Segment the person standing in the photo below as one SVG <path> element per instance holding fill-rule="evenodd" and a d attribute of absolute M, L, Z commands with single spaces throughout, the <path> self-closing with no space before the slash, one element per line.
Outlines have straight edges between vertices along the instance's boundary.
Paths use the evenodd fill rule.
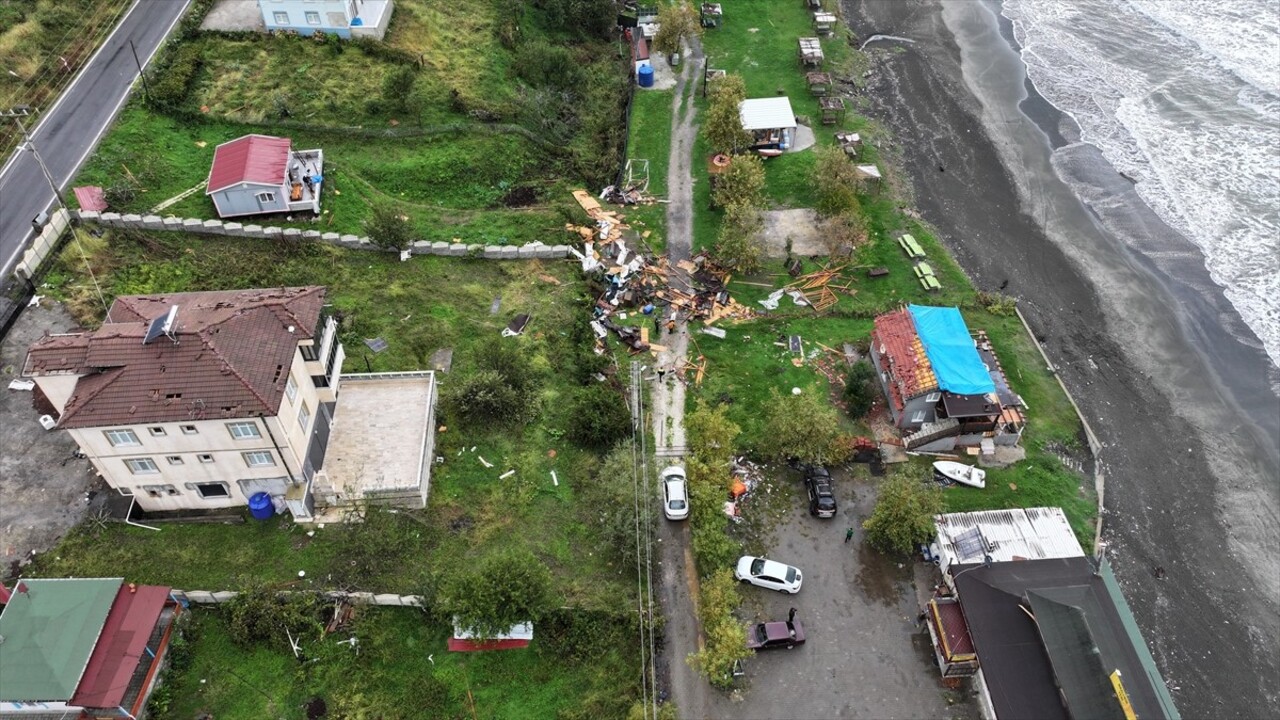
<path fill-rule="evenodd" d="M 851 540 L 854 534 L 854 527 L 849 527 L 846 532 L 845 538 L 844 542 L 847 543 Z"/>
<path fill-rule="evenodd" d="M 792 623 L 793 622 L 797 612 L 797 609 L 794 607 L 789 608 L 788 623 Z"/>

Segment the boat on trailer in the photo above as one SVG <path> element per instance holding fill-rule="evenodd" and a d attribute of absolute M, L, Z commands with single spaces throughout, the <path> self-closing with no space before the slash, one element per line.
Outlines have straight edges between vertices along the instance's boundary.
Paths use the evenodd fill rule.
<path fill-rule="evenodd" d="M 953 461 L 937 461 L 932 464 L 936 476 L 949 482 L 957 483 L 981 489 L 985 487 L 985 470 Z"/>

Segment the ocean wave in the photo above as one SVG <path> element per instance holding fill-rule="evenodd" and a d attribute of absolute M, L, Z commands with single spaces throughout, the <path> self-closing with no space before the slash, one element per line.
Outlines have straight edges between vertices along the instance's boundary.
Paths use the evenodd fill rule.
<path fill-rule="evenodd" d="M 1084 141 L 1095 145 L 1118 171 L 1139 179 L 1137 193 L 1162 219 L 1200 247 L 1208 271 L 1245 322 L 1261 340 L 1273 362 L 1280 365 L 1280 195 L 1276 148 L 1280 146 L 1280 98 L 1266 83 L 1274 69 L 1272 43 L 1280 47 L 1280 31 L 1274 23 L 1240 30 L 1241 21 L 1264 11 L 1268 0 L 1228 0 L 1197 10 L 1191 3 L 1133 0 L 1005 0 L 1002 13 L 1011 20 L 1029 77 L 1042 96 L 1076 121 Z M 1219 9 L 1226 19 L 1215 25 Z"/>

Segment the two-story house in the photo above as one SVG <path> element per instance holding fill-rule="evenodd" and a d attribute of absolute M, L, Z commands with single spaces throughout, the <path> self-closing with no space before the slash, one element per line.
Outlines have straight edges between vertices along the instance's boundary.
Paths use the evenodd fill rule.
<path fill-rule="evenodd" d="M 394 7 L 394 0 L 257 0 L 267 31 L 292 31 L 304 36 L 309 36 L 317 32 L 327 33 L 346 39 L 354 37 L 369 37 L 382 41 L 389 25 Z"/>
<path fill-rule="evenodd" d="M 60 429 L 68 431 L 107 483 L 148 511 L 242 507 L 253 493 L 265 492 L 300 519 L 309 518 L 313 508 L 309 484 L 325 457 L 344 356 L 335 319 L 324 312 L 325 287 L 304 287 L 117 297 L 99 330 L 45 336 L 31 346 L 22 373 L 37 382 L 36 399 Z"/>

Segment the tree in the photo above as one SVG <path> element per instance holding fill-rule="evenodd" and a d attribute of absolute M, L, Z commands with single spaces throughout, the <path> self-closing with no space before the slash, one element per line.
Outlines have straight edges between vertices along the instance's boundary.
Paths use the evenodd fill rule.
<path fill-rule="evenodd" d="M 486 424 L 513 425 L 526 421 L 537 413 L 540 407 L 541 376 L 522 352 L 518 338 L 515 342 L 489 343 L 482 344 L 471 357 L 472 372 L 459 378 L 445 391 L 445 407 L 449 413 L 470 424 Z"/>
<path fill-rule="evenodd" d="M 927 542 L 934 533 L 934 516 L 941 513 L 943 507 L 942 490 L 933 482 L 925 483 L 904 474 L 895 474 L 881 483 L 876 504 L 871 517 L 863 523 L 868 542 L 883 552 L 904 555 L 911 555 L 920 543 Z"/>
<path fill-rule="evenodd" d="M 389 250 L 403 250 L 410 245 L 412 231 L 408 216 L 404 212 L 402 208 L 392 203 L 384 202 L 375 204 L 372 208 L 370 217 L 364 223 L 365 230 L 371 242 L 378 247 Z"/>
<path fill-rule="evenodd" d="M 507 547 L 482 559 L 474 570 L 456 576 L 448 583 L 441 597 L 444 606 L 450 614 L 457 618 L 458 624 L 482 638 L 491 638 L 519 623 L 538 620 L 551 604 L 551 574 L 547 567 L 526 549 Z"/>
<path fill-rule="evenodd" d="M 595 482 L 585 483 L 580 491 L 584 506 L 598 509 L 599 529 L 602 536 L 616 553 L 624 568 L 634 567 L 636 560 L 636 509 L 632 479 L 633 469 L 633 443 L 628 439 L 618 444 L 606 457 L 595 477 Z M 657 503 L 646 502 L 640 506 L 640 533 L 644 533 L 646 528 L 656 529 Z"/>
<path fill-rule="evenodd" d="M 384 77 L 382 89 L 382 96 L 388 110 L 395 113 L 404 113 L 408 111 L 411 95 L 417 76 L 416 69 L 411 65 L 405 64 L 393 70 Z"/>
<path fill-rule="evenodd" d="M 869 361 L 864 359 L 854 364 L 848 371 L 843 396 L 848 405 L 848 414 L 855 419 L 864 416 L 871 408 L 874 402 L 879 396 L 879 387 L 875 380 L 876 376 L 876 371 Z"/>
<path fill-rule="evenodd" d="M 814 390 L 797 394 L 781 395 L 773 388 L 763 409 L 764 433 L 756 448 L 764 457 L 778 461 L 797 460 L 804 463 L 823 464 L 830 457 L 833 445 L 839 433 L 839 418 L 833 407 Z"/>
<path fill-rule="evenodd" d="M 601 384 L 594 384 L 578 391 L 573 403 L 572 410 L 568 423 L 567 434 L 574 442 L 587 447 L 602 448 L 610 446 L 631 433 L 631 415 L 622 397 L 616 392 Z"/>
<path fill-rule="evenodd" d="M 703 398 L 699 398 L 695 410 L 685 417 L 685 427 L 692 454 L 708 462 L 717 462 L 727 464 L 732 455 L 735 441 L 740 432 L 740 428 L 728 418 L 726 405 L 709 406 Z"/>
<path fill-rule="evenodd" d="M 711 148 L 716 151 L 730 152 L 750 146 L 754 137 L 742 127 L 739 107 L 746 97 L 745 84 L 741 75 L 730 74 L 716 80 L 712 87 L 706 118 L 703 124 L 703 132 Z"/>
<path fill-rule="evenodd" d="M 227 616 L 229 634 L 234 643 L 246 648 L 265 641 L 279 647 L 289 647 L 290 636 L 296 639 L 313 630 L 317 638 L 323 633 L 320 621 L 321 599 L 316 593 L 296 592 L 287 595 L 260 584 L 254 583 L 241 591 L 224 606 Z"/>
<path fill-rule="evenodd" d="M 683 42 L 688 38 L 701 35 L 702 30 L 700 20 L 689 5 L 682 3 L 676 4 L 668 4 L 660 7 L 658 16 L 659 30 L 654 38 L 653 47 L 657 52 L 668 55 L 679 52 Z"/>
<path fill-rule="evenodd" d="M 864 244 L 867 239 L 867 232 L 865 220 L 860 214 L 854 211 L 845 211 L 838 215 L 825 218 L 819 225 L 823 242 L 828 251 L 828 255 L 833 258 L 842 258 L 850 256 L 854 249 Z"/>
<path fill-rule="evenodd" d="M 841 149 L 833 147 L 824 147 L 816 149 L 816 162 L 810 176 L 816 195 L 815 209 L 824 217 L 836 217 L 847 213 L 860 215 L 861 209 L 857 196 L 858 182 L 855 166 Z"/>
<path fill-rule="evenodd" d="M 706 639 L 704 649 L 689 656 L 688 662 L 714 686 L 724 688 L 731 686 L 733 681 L 732 672 L 734 665 L 752 654 L 746 646 L 745 626 L 735 617 L 734 611 L 741 600 L 731 571 L 721 567 L 701 584 L 699 603 L 699 616 L 704 628 Z"/>
<path fill-rule="evenodd" d="M 721 266 L 738 273 L 751 274 L 760 270 L 764 248 L 759 233 L 763 225 L 760 213 L 756 208 L 740 203 L 734 203 L 727 206 L 714 249 L 715 261 Z"/>
<path fill-rule="evenodd" d="M 759 208 L 763 203 L 763 193 L 765 186 L 765 173 L 763 161 L 758 155 L 752 154 L 735 155 L 727 168 L 717 176 L 712 193 L 712 201 L 716 206 L 725 208 L 738 203 L 752 208 Z"/>

